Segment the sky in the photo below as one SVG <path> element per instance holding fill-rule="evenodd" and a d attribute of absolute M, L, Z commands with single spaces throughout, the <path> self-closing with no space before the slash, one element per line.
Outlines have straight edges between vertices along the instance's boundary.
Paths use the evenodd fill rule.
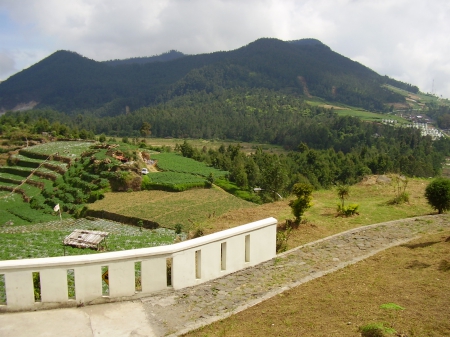
<path fill-rule="evenodd" d="M 263 37 L 291 40 L 314 38 L 329 46 L 332 50 L 363 64 L 379 73 L 417 86 L 423 91 L 450 98 L 450 1 L 444 0 L 176 0 L 0 0 L 0 80 L 5 80 L 10 76 L 38 62 L 58 50 L 71 50 L 96 61 L 158 55 L 173 49 L 188 54 L 197 54 L 236 49 Z"/>

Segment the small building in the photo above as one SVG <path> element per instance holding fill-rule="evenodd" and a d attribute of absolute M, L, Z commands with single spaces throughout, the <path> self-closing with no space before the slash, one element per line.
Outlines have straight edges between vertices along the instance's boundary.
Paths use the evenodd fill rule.
<path fill-rule="evenodd" d="M 107 249 L 106 242 L 106 238 L 110 233 L 106 232 L 76 229 L 69 235 L 63 240 L 63 244 L 69 246 L 80 248 L 88 248 L 98 250 L 96 251 Z"/>

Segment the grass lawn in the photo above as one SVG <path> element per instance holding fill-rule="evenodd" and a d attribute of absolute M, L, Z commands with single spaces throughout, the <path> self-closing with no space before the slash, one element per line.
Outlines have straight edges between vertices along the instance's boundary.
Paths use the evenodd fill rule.
<path fill-rule="evenodd" d="M 306 211 L 303 217 L 304 223 L 296 230 L 292 231 L 288 243 L 288 249 L 356 227 L 433 213 L 432 208 L 428 205 L 424 196 L 424 190 L 431 179 L 409 179 L 406 191 L 409 195 L 409 203 L 398 205 L 388 205 L 387 202 L 395 197 L 394 185 L 376 183 L 376 178 L 372 177 L 350 188 L 349 198 L 345 201 L 346 205 L 355 203 L 359 205 L 359 215 L 347 218 L 337 216 L 337 205 L 340 201 L 335 189 L 314 191 L 313 194 L 312 207 Z M 288 198 L 283 200 L 250 208 L 235 210 L 226 213 L 219 217 L 204 219 L 203 224 L 206 233 L 222 230 L 269 217 L 275 217 L 281 224 L 287 219 L 293 219 Z"/>
<path fill-rule="evenodd" d="M 187 336 L 316 336 L 361 336 L 359 328 L 371 324 L 375 324 L 394 329 L 399 334 L 371 335 L 369 336 L 425 336 L 434 337 L 450 335 L 450 314 L 447 308 L 450 297 L 450 231 L 432 235 L 425 235 L 420 239 L 385 251 L 363 261 L 294 288 L 231 317 L 186 335 Z M 403 309 L 396 310 L 400 305 Z"/>
<path fill-rule="evenodd" d="M 359 327 L 371 324 L 382 324 L 408 336 L 450 336 L 450 312 L 446 309 L 450 296 L 450 230 L 436 235 L 427 235 L 414 242 L 387 250 L 357 264 L 302 285 L 231 317 L 191 333 L 186 336 L 360 336 Z M 292 232 L 288 244 L 290 248 L 356 227 L 398 219 L 435 213 L 427 203 L 423 195 L 425 188 L 430 181 L 426 179 L 410 179 L 406 191 L 410 196 L 409 203 L 393 206 L 386 203 L 395 196 L 393 185 L 378 184 L 373 177 L 350 188 L 350 195 L 345 204 L 356 203 L 360 205 L 360 214 L 350 218 L 336 217 L 336 206 L 339 201 L 335 190 L 322 190 L 313 193 L 313 205 L 304 215 L 305 223 Z M 245 218 L 248 222 L 272 214 L 280 220 L 293 217 L 288 210 L 287 199 L 276 203 L 259 206 L 255 209 L 243 210 L 239 213 L 240 217 L 233 218 L 229 213 L 215 220 L 223 228 L 232 227 L 234 222 Z M 405 310 L 384 309 L 380 306 L 393 302 Z"/>

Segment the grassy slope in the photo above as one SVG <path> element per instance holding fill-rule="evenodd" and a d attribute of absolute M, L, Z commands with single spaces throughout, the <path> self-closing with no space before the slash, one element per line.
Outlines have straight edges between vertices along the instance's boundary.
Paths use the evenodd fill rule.
<path fill-rule="evenodd" d="M 437 235 L 425 236 L 417 242 L 427 243 L 423 249 L 412 250 L 406 246 L 396 247 L 357 264 L 300 286 L 231 317 L 189 334 L 188 336 L 326 336 L 359 336 L 358 327 L 372 322 L 386 322 L 388 326 L 393 324 L 395 329 L 410 336 L 439 336 L 450 335 L 450 322 L 446 308 L 450 292 L 450 271 L 444 267 L 449 265 L 450 239 L 445 242 L 450 232 L 443 232 Z M 359 203 L 361 215 L 349 218 L 336 217 L 336 205 L 339 201 L 334 190 L 314 192 L 313 206 L 305 214 L 306 223 L 292 233 L 289 242 L 290 248 L 359 226 L 419 215 L 434 213 L 423 196 L 424 190 L 429 181 L 425 179 L 411 179 L 406 190 L 410 195 L 410 203 L 391 207 L 385 203 L 395 196 L 394 186 L 377 184 L 373 178 L 351 187 L 348 203 Z M 286 200 L 272 204 L 259 206 L 256 210 L 244 210 L 235 215 L 227 214 L 214 221 L 218 227 L 227 228 L 244 219 L 248 221 L 261 217 L 278 214 L 279 221 L 290 217 Z M 391 301 L 407 308 L 396 315 L 379 307 Z"/>
<path fill-rule="evenodd" d="M 335 112 L 339 115 L 344 116 L 349 116 L 358 117 L 364 120 L 374 122 L 381 122 L 382 120 L 387 118 L 396 120 L 401 123 L 405 123 L 408 121 L 403 118 L 390 114 L 383 114 L 371 112 L 363 109 L 337 103 L 331 103 L 324 101 L 320 99 L 313 99 L 306 102 L 313 106 L 318 106 L 331 109 L 333 107 Z"/>
<path fill-rule="evenodd" d="M 402 336 L 450 336 L 450 322 L 447 308 L 450 294 L 450 243 L 448 239 L 450 232 L 443 232 L 435 235 L 427 235 L 413 242 L 387 250 L 359 263 L 301 285 L 231 317 L 186 335 L 189 336 L 351 336 L 361 336 L 357 328 L 372 323 L 383 323 L 387 326 L 392 326 Z M 395 311 L 379 308 L 386 303 L 394 303 L 402 306 L 405 310 Z"/>
<path fill-rule="evenodd" d="M 170 228 L 174 228 L 174 224 L 181 223 L 186 230 L 194 224 L 203 223 L 206 219 L 215 217 L 237 209 L 254 208 L 256 205 L 237 198 L 217 188 L 210 189 L 195 189 L 182 192 L 145 191 L 125 193 L 106 193 L 104 199 L 89 205 L 89 209 L 100 210 L 107 210 L 116 213 L 156 221 L 162 226 Z"/>

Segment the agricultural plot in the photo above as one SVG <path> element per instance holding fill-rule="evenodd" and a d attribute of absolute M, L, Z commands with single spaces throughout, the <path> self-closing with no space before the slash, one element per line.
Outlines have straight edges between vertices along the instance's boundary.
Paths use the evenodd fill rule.
<path fill-rule="evenodd" d="M 44 174 L 51 174 L 55 176 L 56 177 L 60 175 L 56 172 L 47 168 L 41 166 L 39 169 L 35 170 L 31 168 L 22 167 L 16 166 L 10 166 L 8 167 L 0 167 L 0 174 L 6 173 L 10 173 L 21 177 L 28 177 L 33 171 L 36 172 L 40 172 Z"/>
<path fill-rule="evenodd" d="M 201 187 L 205 187 L 206 178 L 190 174 L 175 172 L 153 172 L 155 173 L 150 173 L 143 177 L 143 181 L 142 186 L 143 189 L 165 189 L 171 191 L 183 191 L 192 188 Z"/>
<path fill-rule="evenodd" d="M 93 143 L 92 142 L 78 141 L 59 141 L 55 142 L 51 142 L 43 144 L 30 147 L 25 150 L 39 154 L 44 154 L 49 155 L 57 153 L 62 156 L 73 157 L 79 157 L 84 151 L 88 150 Z"/>
<path fill-rule="evenodd" d="M 217 188 L 209 189 L 196 189 L 175 193 L 159 191 L 147 191 L 124 193 L 106 193 L 104 199 L 89 205 L 89 209 L 98 210 L 114 210 L 114 213 L 151 220 L 159 223 L 162 227 L 173 228 L 177 224 L 182 224 L 185 230 L 191 227 L 195 224 L 200 224 L 212 217 L 218 216 L 232 210 L 245 208 L 256 207 L 257 205 L 235 197 Z"/>
<path fill-rule="evenodd" d="M 23 202 L 22 197 L 17 194 L 4 191 L 0 191 L 0 230 L 5 227 L 25 225 L 55 220 L 56 215 L 46 214 L 42 212 L 31 208 L 30 204 Z"/>
<path fill-rule="evenodd" d="M 228 172 L 215 169 L 216 168 L 208 167 L 206 164 L 198 162 L 192 159 L 184 157 L 178 154 L 174 153 L 161 153 L 159 154 L 152 154 L 150 159 L 157 160 L 157 164 L 158 168 L 164 171 L 169 171 L 173 172 L 186 173 L 208 177 L 212 173 L 215 178 L 221 177 L 225 176 Z"/>
<path fill-rule="evenodd" d="M 10 157 L 12 162 L 16 162 L 19 166 L 35 168 L 39 167 L 44 161 L 41 159 L 35 159 L 24 156 L 22 155 L 18 154 Z M 66 170 L 68 165 L 64 163 L 59 161 L 52 161 L 49 160 L 44 162 L 47 163 L 53 166 L 62 168 L 62 169 Z"/>
<path fill-rule="evenodd" d="M 19 176 L 13 174 L 7 173 L 0 173 L 0 184 L 8 182 L 10 182 L 18 185 L 22 183 L 27 177 Z M 51 186 L 52 184 L 51 180 L 41 178 L 33 174 L 30 178 L 29 176 L 27 181 L 31 181 L 44 184 L 44 186 Z"/>
<path fill-rule="evenodd" d="M 21 226 L 4 226 L 0 227 L 0 240 L 2 243 L 2 250 L 0 250 L 0 260 L 4 260 L 60 256 L 67 255 L 76 255 L 95 254 L 99 252 L 89 249 L 81 249 L 62 245 L 62 240 L 75 229 L 81 229 L 103 231 L 110 233 L 106 240 L 107 251 L 117 251 L 157 246 L 172 244 L 176 236 L 174 231 L 162 228 L 154 230 L 142 229 L 133 226 L 129 226 L 109 221 L 101 220 L 92 221 L 85 219 L 79 219 L 77 220 L 69 219 L 62 222 L 58 220 L 40 224 Z"/>

